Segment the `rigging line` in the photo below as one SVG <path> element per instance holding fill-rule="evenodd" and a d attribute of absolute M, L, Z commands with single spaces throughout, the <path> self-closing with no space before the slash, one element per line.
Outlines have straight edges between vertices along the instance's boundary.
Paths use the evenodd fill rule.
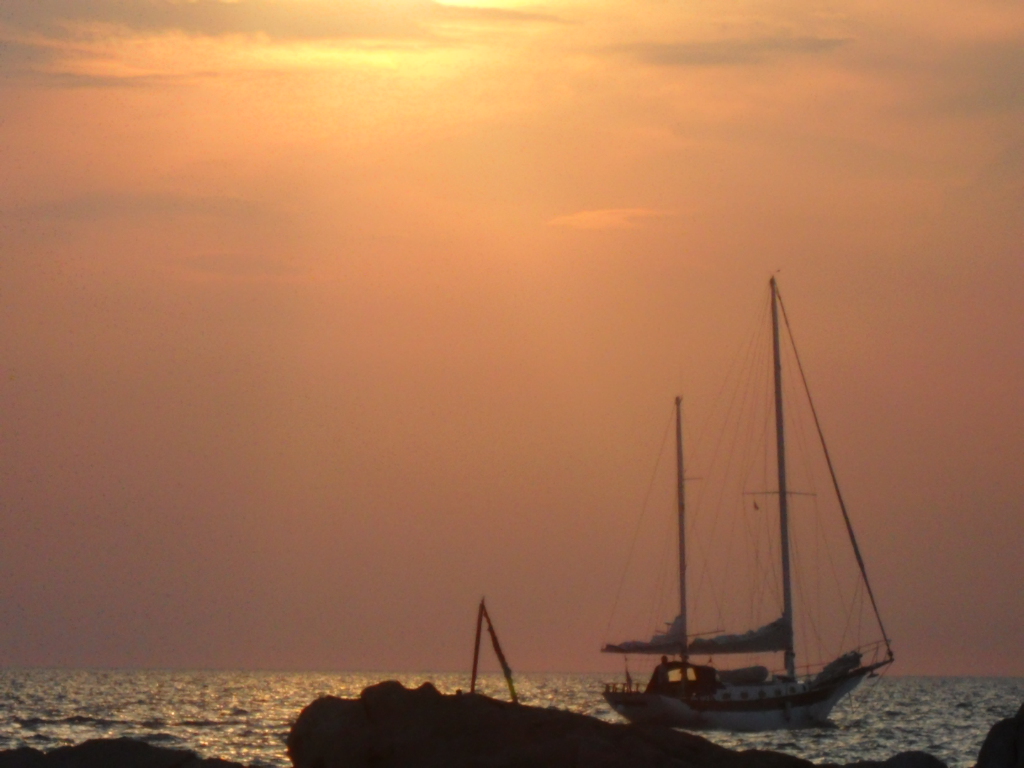
<path fill-rule="evenodd" d="M 771 388 L 768 382 L 771 369 L 771 343 L 759 343 L 757 356 L 753 363 L 750 387 L 755 396 L 750 405 L 750 413 L 748 422 L 750 439 L 748 440 L 746 454 L 741 466 L 741 477 L 745 480 L 751 476 L 757 463 L 762 463 L 765 479 L 768 474 L 768 456 L 759 440 L 764 440 L 767 444 L 767 438 L 770 434 L 769 416 L 772 412 L 770 405 L 772 401 Z M 767 323 L 760 338 L 767 341 L 769 337 Z M 756 393 L 760 393 L 764 403 L 756 402 Z M 766 480 L 758 486 L 768 488 Z M 754 434 L 758 436 L 757 440 L 753 439 Z M 761 428 L 760 434 L 757 427 Z"/>
<path fill-rule="evenodd" d="M 750 459 L 743 475 L 745 482 L 755 475 L 755 462 L 758 466 L 757 487 L 770 488 L 771 463 L 769 447 L 772 430 L 772 389 L 770 384 L 771 358 L 770 323 L 764 323 L 757 368 L 759 379 L 756 386 L 762 401 L 753 405 L 750 420 Z M 779 579 L 775 558 L 772 553 L 776 536 L 772 528 L 775 518 L 769 514 L 767 504 L 755 520 L 756 525 L 751 527 L 754 551 L 755 573 L 760 576 L 755 580 L 751 598 L 761 610 L 768 604 L 776 605 L 780 603 L 778 588 Z M 767 568 L 762 564 L 763 542 L 768 542 Z M 755 608 L 751 606 L 751 622 L 765 619 L 764 613 L 754 614 Z"/>
<path fill-rule="evenodd" d="M 823 616 L 824 569 L 820 561 L 820 553 L 824 552 L 826 562 L 829 568 L 836 597 L 839 603 L 847 612 L 847 622 L 854 612 L 857 591 L 862 585 L 861 580 L 856 581 L 853 595 L 848 597 L 844 582 L 840 578 L 836 560 L 836 555 L 833 551 L 833 539 L 825 533 L 824 517 L 817 495 L 817 481 L 820 471 L 820 465 L 816 463 L 812 466 L 811 459 L 812 452 L 809 450 L 804 418 L 795 421 L 793 431 L 799 444 L 800 451 L 798 455 L 810 486 L 813 491 L 811 505 L 814 513 L 815 533 L 817 545 L 815 549 L 818 602 L 818 610 L 815 615 Z M 795 384 L 794 389 L 800 389 Z M 791 346 L 790 351 L 795 352 Z"/>
<path fill-rule="evenodd" d="M 731 432 L 732 439 L 726 459 L 725 477 L 733 476 L 741 488 L 751 462 L 750 458 L 754 453 L 753 445 L 755 441 L 751 438 L 752 426 L 755 421 L 757 394 L 760 390 L 758 375 L 762 370 L 761 362 L 765 345 L 761 343 L 765 322 L 758 322 L 758 333 L 753 337 L 741 379 L 744 386 L 738 390 L 740 397 L 735 413 L 735 430 Z M 739 507 L 742 513 L 729 515 L 730 527 L 725 539 L 729 544 L 728 556 L 731 561 L 742 562 L 747 559 L 739 548 L 740 538 L 737 534 L 737 528 L 741 520 L 750 549 L 757 553 L 757 540 L 749 524 L 746 506 L 741 500 Z M 754 593 L 748 592 L 749 602 L 746 623 L 754 624 Z M 720 506 L 726 492 L 732 485 L 725 481 L 720 488 Z M 729 508 L 736 510 L 730 502 Z"/>
<path fill-rule="evenodd" d="M 773 375 L 773 351 L 771 323 L 766 321 L 763 326 L 763 341 L 758 368 L 760 378 L 758 384 L 761 402 L 757 404 L 758 411 L 751 416 L 751 433 L 757 435 L 757 449 L 759 453 L 759 488 L 770 489 L 777 483 L 775 447 L 775 421 Z M 769 490 L 763 499 L 764 509 L 760 516 L 759 541 L 757 545 L 758 556 L 764 555 L 767 567 L 762 567 L 759 559 L 757 595 L 762 608 L 771 604 L 773 616 L 767 617 L 762 613 L 759 619 L 776 618 L 783 613 L 782 575 L 779 571 L 781 556 L 777 549 L 780 540 L 779 519 L 767 497 L 774 493 Z M 771 291 L 768 295 L 769 309 L 765 316 L 770 315 Z M 748 479 L 753 469 L 753 463 L 746 476 Z"/>
<path fill-rule="evenodd" d="M 786 311 L 780 295 L 776 291 L 788 334 L 810 407 L 832 481 L 856 558 L 881 632 L 891 659 L 893 656 L 890 641 L 883 624 L 872 589 L 869 582 L 865 566 L 840 489 L 832 461 L 825 442 L 823 433 L 799 356 Z"/>
<path fill-rule="evenodd" d="M 770 434 L 771 388 L 767 383 L 771 366 L 765 362 L 771 359 L 771 344 L 765 342 L 770 336 L 770 324 L 766 320 L 770 312 L 771 296 L 767 294 L 752 341 L 743 380 L 746 384 L 740 404 L 734 417 L 735 427 L 734 438 L 742 447 L 737 458 L 730 461 L 725 473 L 730 482 L 738 483 L 739 487 L 750 487 L 751 478 L 759 469 L 760 473 L 753 487 L 768 487 L 769 453 L 766 449 Z M 742 504 L 748 548 L 754 563 L 754 573 L 759 576 L 750 582 L 747 624 L 757 621 L 755 606 L 766 605 L 766 595 L 778 601 L 777 584 L 778 578 L 773 551 L 773 536 L 767 515 L 762 514 L 752 517 L 746 506 Z M 761 558 L 765 542 L 768 547 L 768 568 L 761 568 Z M 723 483 L 722 492 L 730 486 Z"/>
<path fill-rule="evenodd" d="M 822 656 L 824 652 L 825 644 L 815 616 L 822 616 L 821 612 L 805 611 L 805 615 L 800 623 L 805 658 L 810 657 L 811 653 L 811 645 L 808 639 L 812 635 L 816 643 L 814 651 L 817 656 L 817 663 L 822 663 Z M 794 570 L 802 566 L 804 553 L 802 543 L 795 536 L 791 541 L 793 554 Z M 810 600 L 802 580 L 797 579 L 795 583 L 795 590 L 800 601 L 806 605 L 810 605 Z"/>
<path fill-rule="evenodd" d="M 759 374 L 758 385 L 761 401 L 755 407 L 759 410 L 750 412 L 751 435 L 757 434 L 757 447 L 760 457 L 760 470 L 759 487 L 768 489 L 777 481 L 774 476 L 775 458 L 774 443 L 774 392 L 771 382 L 772 361 L 771 322 L 764 322 L 762 326 L 762 343 L 757 368 Z M 782 578 L 779 572 L 780 555 L 777 550 L 779 539 L 778 516 L 770 513 L 767 505 L 760 517 L 759 537 L 756 546 L 757 558 L 763 553 L 768 567 L 762 568 L 758 559 L 758 575 L 756 594 L 761 605 L 768 605 L 768 596 L 781 615 L 783 599 L 781 592 Z M 765 318 L 770 314 L 771 296 L 769 291 L 767 295 Z M 745 481 L 753 471 L 753 461 L 745 477 Z M 775 493 L 767 490 L 766 495 Z"/>
<path fill-rule="evenodd" d="M 814 615 L 824 616 L 823 590 L 825 585 L 824 570 L 819 560 L 820 552 L 824 552 L 838 604 L 845 610 L 846 621 L 840 643 L 842 647 L 850 623 L 856 614 L 856 596 L 864 583 L 860 580 L 856 581 L 853 594 L 849 596 L 838 571 L 831 537 L 827 536 L 823 524 L 823 515 L 816 495 L 811 502 L 814 513 L 816 538 L 819 545 L 815 550 L 816 560 L 816 589 L 818 608 Z M 818 464 L 812 467 L 810 458 L 812 453 L 808 448 L 808 438 L 805 426 L 806 419 L 796 419 L 793 424 L 793 430 L 800 449 L 798 455 L 812 490 L 817 491 Z M 795 356 L 795 349 L 790 338 L 788 359 L 793 360 Z M 821 651 L 825 650 L 825 643 L 819 639 Z M 797 391 L 800 386 L 793 382 L 792 388 Z M 840 652 L 842 648 L 835 648 L 836 653 Z"/>
<path fill-rule="evenodd" d="M 777 458 L 774 451 L 775 435 L 774 389 L 772 381 L 773 358 L 770 323 L 765 323 L 763 327 L 765 342 L 762 349 L 762 376 L 760 390 L 763 401 L 761 405 L 761 488 L 769 488 L 777 481 L 776 466 Z M 763 540 L 767 543 L 767 561 L 770 568 L 762 570 L 762 579 L 761 588 L 762 594 L 770 594 L 780 616 L 783 609 L 782 576 L 779 569 L 781 562 L 781 554 L 777 549 L 781 536 L 778 514 L 768 513 L 766 508 L 766 513 L 762 515 Z M 765 316 L 770 315 L 771 291 L 768 295 L 769 309 Z"/>
<path fill-rule="evenodd" d="M 803 620 L 809 625 L 816 643 L 815 651 L 821 661 L 827 645 L 816 617 L 824 617 L 822 594 L 823 581 L 820 554 L 823 549 L 832 567 L 832 574 L 840 605 L 846 606 L 845 597 L 834 565 L 829 539 L 824 534 L 821 511 L 818 503 L 816 473 L 811 461 L 811 452 L 808 447 L 805 412 L 792 408 L 789 412 L 789 432 L 797 449 L 787 455 L 792 459 L 791 465 L 804 473 L 801 482 L 809 489 L 809 493 L 790 493 L 790 496 L 810 496 L 814 522 L 814 532 L 806 531 L 807 511 L 803 506 L 794 505 L 791 521 L 794 573 L 810 574 L 811 570 L 805 558 L 801 542 L 803 536 L 810 535 L 816 544 L 811 548 L 814 578 L 813 582 L 806 578 L 796 579 L 795 586 L 803 604 L 809 607 L 813 602 L 815 610 L 805 610 Z M 785 389 L 793 403 L 798 402 L 793 395 L 799 393 L 800 386 L 790 377 Z M 792 354 L 787 354 L 787 365 L 791 364 Z M 792 345 L 785 352 L 792 353 Z"/>
<path fill-rule="evenodd" d="M 637 524 L 634 530 L 627 558 L 613 602 L 605 633 L 606 642 L 610 636 L 611 626 L 615 616 L 622 591 L 631 563 L 640 529 L 648 507 L 650 499 L 664 453 L 669 434 L 674 420 L 674 408 L 673 415 L 667 423 L 659 451 L 644 498 Z"/>
<path fill-rule="evenodd" d="M 758 394 L 766 391 L 765 382 L 769 368 L 765 363 L 770 345 L 765 342 L 768 336 L 767 330 L 770 326 L 766 321 L 770 311 L 770 304 L 766 301 L 760 315 L 743 379 L 745 386 L 735 418 L 734 442 L 727 470 L 737 488 L 742 488 L 748 482 L 757 456 L 764 456 L 763 446 L 757 438 L 758 414 L 764 415 L 764 410 L 759 408 Z M 736 546 L 740 540 L 735 533 L 737 518 L 743 520 L 748 552 L 753 556 L 755 578 L 749 580 L 748 597 L 748 608 L 745 623 L 749 626 L 755 626 L 760 615 L 756 609 L 764 604 L 764 582 L 755 577 L 764 574 L 760 561 L 762 533 L 757 524 L 766 522 L 763 514 L 753 519 L 745 504 L 741 501 L 742 516 L 733 515 L 733 533 L 727 539 Z M 737 551 L 734 557 L 739 563 L 749 559 L 742 551 Z M 722 489 L 723 493 L 732 486 L 723 483 Z"/>
<path fill-rule="evenodd" d="M 754 488 L 769 488 L 770 461 L 768 448 L 770 431 L 771 388 L 768 384 L 770 353 L 771 343 L 760 343 L 757 347 L 761 350 L 753 370 L 758 372 L 758 380 L 753 386 L 755 392 L 761 393 L 761 402 L 752 402 L 749 423 L 748 457 L 741 472 L 740 481 L 745 487 L 753 477 Z M 748 516 L 747 534 L 752 555 L 755 578 L 751 581 L 749 615 L 748 622 L 753 626 L 764 617 L 755 610 L 768 604 L 768 597 L 778 603 L 774 557 L 767 557 L 768 567 L 762 566 L 763 542 L 769 542 L 769 556 L 774 538 L 766 508 L 758 508 L 755 500 L 754 507 L 759 514 Z M 767 342 L 770 323 L 762 323 L 762 341 Z"/>
<path fill-rule="evenodd" d="M 745 431 L 743 444 L 745 448 L 739 460 L 737 479 L 741 487 L 749 487 L 750 479 L 756 475 L 755 465 L 760 464 L 761 473 L 753 487 L 767 487 L 767 451 L 765 450 L 769 409 L 765 407 L 770 389 L 767 385 L 770 343 L 763 343 L 767 338 L 768 323 L 762 323 L 756 357 L 752 360 L 751 375 L 748 379 L 750 396 L 742 421 Z M 763 616 L 757 611 L 764 606 L 774 579 L 765 579 L 766 569 L 761 566 L 762 541 L 770 541 L 770 533 L 764 528 L 768 518 L 763 514 L 753 515 L 746 504 L 742 504 L 744 525 L 749 550 L 752 554 L 755 578 L 750 582 L 747 624 L 754 627 Z M 765 402 L 757 402 L 759 392 Z"/>
<path fill-rule="evenodd" d="M 847 632 L 851 619 L 860 610 L 857 606 L 857 596 L 863 589 L 862 582 L 857 579 L 854 585 L 852 594 L 848 600 L 842 582 L 839 578 L 829 539 L 823 526 L 823 515 L 815 498 L 814 502 L 816 531 L 816 540 L 819 544 L 818 549 L 824 549 L 830 569 L 838 598 L 838 603 L 846 609 L 846 619 L 843 631 L 839 638 L 838 646 L 833 646 L 832 650 L 835 655 L 839 655 L 845 645 Z M 819 594 L 818 607 L 818 615 L 824 615 L 825 598 Z M 821 566 L 819 566 L 819 593 L 823 585 L 824 579 Z"/>
<path fill-rule="evenodd" d="M 746 398 L 746 391 L 736 383 L 748 381 L 748 377 L 741 374 L 751 366 L 750 359 L 758 350 L 758 333 L 764 325 L 763 319 L 766 315 L 769 306 L 767 300 L 755 319 L 754 331 L 749 336 L 745 347 L 741 347 L 732 360 L 716 396 L 713 410 L 716 416 L 721 412 L 723 428 L 716 432 L 707 473 L 710 478 L 722 472 L 723 482 L 719 484 L 709 482 L 698 487 L 695 509 L 708 509 L 704 502 L 706 495 L 712 495 L 711 486 L 717 486 L 717 498 L 709 499 L 712 512 L 710 533 L 706 540 L 701 536 L 696 537 L 696 546 L 701 562 L 694 594 L 696 607 L 701 601 L 705 581 L 717 614 L 719 626 L 723 623 L 723 596 L 711 580 L 709 569 L 711 560 L 707 546 L 715 541 L 730 469 L 733 465 L 730 459 L 722 460 L 727 435 L 731 434 L 731 422 L 737 410 L 744 410 L 736 404 L 741 395 Z M 695 443 L 696 449 L 701 450 L 713 416 L 709 411 Z M 733 434 L 733 445 L 728 454 L 733 454 L 736 435 Z"/>
<path fill-rule="evenodd" d="M 741 371 L 741 381 L 745 385 L 737 390 L 738 402 L 735 418 L 735 430 L 730 431 L 731 438 L 725 458 L 724 478 L 737 471 L 742 478 L 745 454 L 749 452 L 749 441 L 743 433 L 748 420 L 747 413 L 751 411 L 750 403 L 754 389 L 750 372 L 755 371 L 756 353 L 760 345 L 752 344 L 746 362 L 747 369 Z M 726 552 L 727 561 L 743 561 L 742 552 L 737 550 L 738 540 L 737 529 L 740 516 L 735 513 L 735 509 L 731 503 L 725 508 L 732 510 L 726 520 L 727 529 L 723 538 L 728 545 Z M 718 509 L 721 511 L 715 521 L 715 526 L 712 530 L 712 537 L 716 536 L 718 523 L 723 517 L 722 512 L 725 492 L 730 488 L 728 482 L 723 482 L 719 489 Z M 741 504 L 741 510 L 745 511 L 745 505 Z M 720 615 L 720 625 L 724 617 Z"/>
<path fill-rule="evenodd" d="M 858 630 L 851 639 L 851 642 L 860 643 L 860 634 L 859 629 L 860 615 L 863 611 L 862 603 L 859 612 L 856 608 L 857 599 L 861 590 L 858 589 L 854 594 L 852 610 L 847 615 L 840 640 L 840 650 L 845 644 L 847 636 L 851 631 L 851 626 L 856 615 L 858 623 Z"/>
<path fill-rule="evenodd" d="M 658 631 L 657 617 L 663 615 L 662 604 L 665 598 L 667 574 L 668 569 L 667 565 L 672 548 L 673 538 L 667 531 L 658 538 L 662 541 L 661 553 L 658 566 L 656 571 L 657 577 L 655 585 L 650 598 L 650 611 L 647 624 L 654 631 Z M 671 521 L 665 520 L 665 529 L 671 528 Z"/>

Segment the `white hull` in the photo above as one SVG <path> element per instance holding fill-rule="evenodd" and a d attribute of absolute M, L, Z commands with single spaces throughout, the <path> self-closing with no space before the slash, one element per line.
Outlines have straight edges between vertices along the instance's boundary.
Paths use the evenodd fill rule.
<path fill-rule="evenodd" d="M 855 689 L 867 674 L 868 670 L 862 670 L 825 686 L 817 687 L 800 684 L 772 682 L 745 686 L 725 685 L 713 695 L 686 697 L 660 693 L 648 693 L 610 688 L 603 694 L 615 711 L 635 723 L 654 723 L 691 729 L 746 731 L 782 730 L 826 725 L 831 711 L 841 698 Z"/>

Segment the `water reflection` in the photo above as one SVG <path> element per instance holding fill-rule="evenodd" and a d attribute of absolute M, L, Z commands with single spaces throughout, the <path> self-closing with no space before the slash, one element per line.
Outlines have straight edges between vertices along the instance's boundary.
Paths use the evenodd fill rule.
<path fill-rule="evenodd" d="M 46 750 L 95 738 L 130 737 L 161 745 L 192 749 L 201 754 L 269 768 L 288 767 L 283 741 L 292 721 L 306 704 L 322 694 L 356 697 L 365 687 L 385 679 L 397 679 L 410 688 L 431 680 L 445 694 L 468 686 L 467 676 L 450 674 L 369 673 L 357 674 L 71 670 L 7 670 L 0 673 L 0 749 L 28 745 Z M 864 688 L 833 711 L 834 727 L 755 734 L 704 733 L 723 746 L 784 751 L 817 762 L 845 763 L 860 760 L 882 760 L 901 750 L 925 749 L 955 768 L 972 767 L 983 737 L 995 720 L 1014 714 L 1024 698 L 1024 678 L 886 678 Z M 517 690 L 523 704 L 566 709 L 613 721 L 621 721 L 600 696 L 605 676 L 537 674 L 517 676 Z M 501 675 L 484 675 L 479 685 L 481 692 L 504 700 L 508 694 Z"/>

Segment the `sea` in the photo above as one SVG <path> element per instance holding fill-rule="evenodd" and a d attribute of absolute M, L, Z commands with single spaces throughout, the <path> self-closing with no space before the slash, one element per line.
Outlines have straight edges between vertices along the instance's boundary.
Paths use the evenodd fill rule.
<path fill-rule="evenodd" d="M 0 750 L 30 745 L 43 751 L 96 738 L 129 737 L 162 746 L 190 749 L 205 757 L 218 757 L 248 765 L 281 768 L 291 766 L 284 747 L 288 730 L 304 706 L 323 694 L 354 698 L 367 686 L 385 680 L 397 680 L 411 688 L 428 681 L 447 694 L 468 687 L 467 675 L 444 673 L 341 673 L 0 669 Z M 863 760 L 882 760 L 905 750 L 925 750 L 954 768 L 973 766 L 985 734 L 997 720 L 1014 715 L 1024 700 L 1024 678 L 888 677 L 870 681 L 834 710 L 830 727 L 752 734 L 701 732 L 706 737 L 729 748 L 778 750 L 819 763 L 847 763 Z M 611 722 L 622 721 L 600 697 L 607 674 L 518 674 L 515 683 L 522 704 L 581 712 Z M 482 693 L 506 700 L 509 694 L 503 677 L 487 674 L 478 685 Z"/>

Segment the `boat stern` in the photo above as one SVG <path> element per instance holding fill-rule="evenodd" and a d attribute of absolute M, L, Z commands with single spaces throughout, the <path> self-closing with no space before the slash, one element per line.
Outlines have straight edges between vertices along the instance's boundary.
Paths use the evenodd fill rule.
<path fill-rule="evenodd" d="M 613 710 L 633 723 L 656 724 L 677 727 L 701 728 L 707 726 L 700 714 L 689 707 L 680 699 L 655 693 L 644 692 L 638 689 L 618 684 L 606 684 L 603 696 Z"/>

